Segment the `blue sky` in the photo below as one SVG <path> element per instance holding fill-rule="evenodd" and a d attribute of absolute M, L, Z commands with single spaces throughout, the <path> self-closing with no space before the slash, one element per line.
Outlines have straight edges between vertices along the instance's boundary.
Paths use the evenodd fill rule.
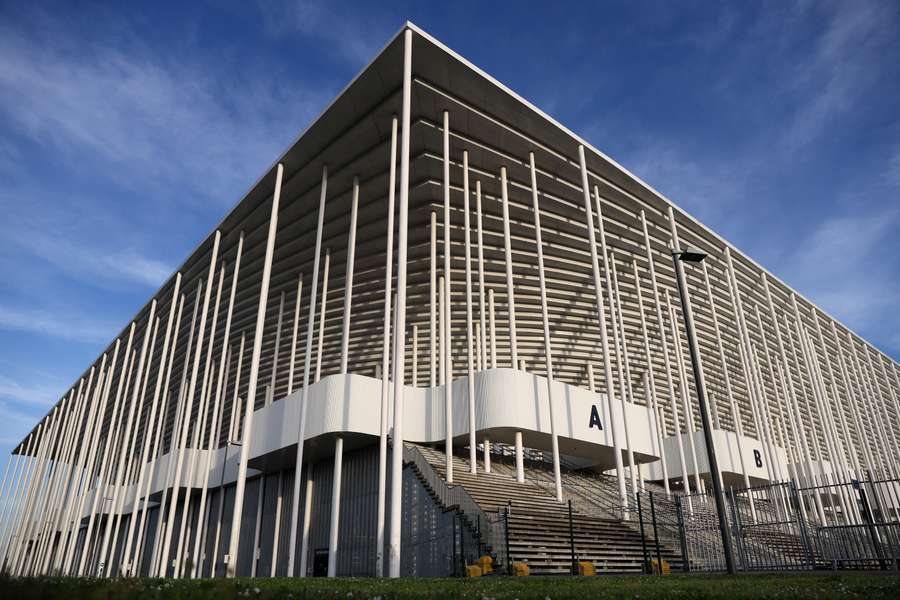
<path fill-rule="evenodd" d="M 381 3 L 299 2 L 90 3 L 70 2 L 0 2 L 0 402 L 0 451 L 5 455 L 274 159 L 409 18 L 603 150 L 894 358 L 900 357 L 900 10 L 898 2 L 598 2 L 578 3 L 420 2 Z"/>

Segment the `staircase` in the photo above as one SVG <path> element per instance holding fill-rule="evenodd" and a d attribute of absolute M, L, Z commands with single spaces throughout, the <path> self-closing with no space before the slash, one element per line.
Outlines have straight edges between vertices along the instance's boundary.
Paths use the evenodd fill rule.
<path fill-rule="evenodd" d="M 564 503 L 556 502 L 553 476 L 547 464 L 532 463 L 526 473 L 526 483 L 516 483 L 514 466 L 498 463 L 493 465 L 492 473 L 484 473 L 480 466 L 477 476 L 470 473 L 468 461 L 458 456 L 453 456 L 454 485 L 464 488 L 488 519 L 499 517 L 504 509 L 509 509 L 508 527 L 509 553 L 514 561 L 527 561 L 533 574 L 572 574 L 572 540 L 576 560 L 591 562 L 601 572 L 641 572 L 643 567 L 643 550 L 638 520 L 624 521 L 611 498 L 619 499 L 614 479 L 582 474 L 567 470 L 563 475 Z M 416 446 L 422 455 L 441 478 L 446 479 L 446 458 L 442 450 L 425 446 Z M 680 568 L 680 559 L 670 545 L 661 547 L 662 558 L 669 561 L 675 569 Z M 569 526 L 568 500 L 572 500 L 572 527 Z M 505 541 L 494 539 L 494 547 Z"/>

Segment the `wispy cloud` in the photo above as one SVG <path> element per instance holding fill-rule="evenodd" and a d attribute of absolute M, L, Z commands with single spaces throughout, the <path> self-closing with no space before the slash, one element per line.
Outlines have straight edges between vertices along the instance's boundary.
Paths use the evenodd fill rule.
<path fill-rule="evenodd" d="M 134 190 L 180 188 L 179 203 L 216 201 L 226 206 L 235 201 L 235 190 L 243 190 L 328 99 L 327 90 L 277 81 L 245 69 L 211 69 L 187 49 L 148 49 L 134 32 L 107 41 L 100 35 L 89 40 L 72 38 L 72 33 L 52 17 L 32 15 L 41 36 L 9 23 L 0 27 L 0 114 L 23 136 L 68 158 L 69 166 L 76 171 L 95 160 L 106 166 L 105 175 Z"/>
<path fill-rule="evenodd" d="M 57 399 L 63 384 L 49 384 L 45 382 L 24 384 L 0 374 L 0 399 L 11 401 L 15 403 L 42 408 L 52 405 Z"/>
<path fill-rule="evenodd" d="M 11 306 L 0 304 L 0 329 L 26 332 L 49 337 L 89 343 L 108 342 L 121 325 L 78 315 L 65 314 L 39 309 L 34 309 Z"/>
<path fill-rule="evenodd" d="M 281 36 L 299 34 L 323 42 L 321 46 L 322 52 L 336 54 L 356 66 L 361 67 L 371 60 L 393 30 L 399 27 L 399 23 L 388 23 L 377 14 L 366 14 L 364 18 L 359 17 L 358 11 L 340 7 L 339 3 L 321 2 L 310 0 L 288 0 L 272 2 L 259 2 L 259 7 L 263 17 L 266 29 L 273 35 Z"/>

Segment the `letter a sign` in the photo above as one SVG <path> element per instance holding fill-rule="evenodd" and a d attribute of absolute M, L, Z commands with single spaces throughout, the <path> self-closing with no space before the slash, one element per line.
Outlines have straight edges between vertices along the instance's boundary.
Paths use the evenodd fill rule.
<path fill-rule="evenodd" d="M 596 405 L 592 405 L 589 424 L 589 428 L 597 427 L 598 429 L 602 431 L 603 427 Z"/>

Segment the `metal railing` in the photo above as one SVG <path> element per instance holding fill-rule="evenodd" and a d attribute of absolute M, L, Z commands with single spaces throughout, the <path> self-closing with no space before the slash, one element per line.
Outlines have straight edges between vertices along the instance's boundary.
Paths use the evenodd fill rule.
<path fill-rule="evenodd" d="M 455 510 L 460 516 L 460 527 L 469 527 L 478 545 L 475 554 L 462 551 L 464 536 L 453 536 L 460 541 L 461 550 L 456 555 L 464 561 L 477 554 L 489 553 L 496 557 L 497 562 L 506 565 L 508 561 L 508 554 L 506 530 L 506 519 L 501 511 L 488 512 L 483 509 L 463 486 L 448 484 L 428 461 L 419 447 L 412 445 L 404 445 L 404 461 L 412 466 L 435 496 L 440 504 L 448 509 Z"/>

